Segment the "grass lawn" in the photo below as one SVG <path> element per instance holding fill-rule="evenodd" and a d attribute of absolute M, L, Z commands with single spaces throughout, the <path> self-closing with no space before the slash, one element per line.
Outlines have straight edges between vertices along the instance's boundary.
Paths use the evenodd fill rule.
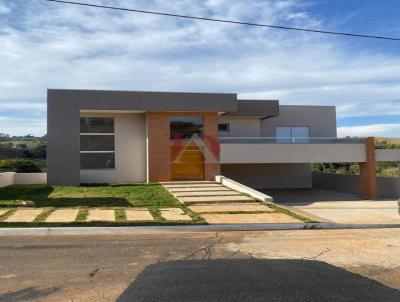
<path fill-rule="evenodd" d="M 194 224 L 205 223 L 199 216 L 188 209 L 159 184 L 141 184 L 119 185 L 104 185 L 81 185 L 80 187 L 35 185 L 14 185 L 0 188 L 0 210 L 9 210 L 4 214 L 0 215 L 0 227 L 30 227 L 53 226 L 116 226 L 139 225 L 161 225 Z M 22 205 L 23 201 L 34 201 L 37 207 L 44 210 L 32 223 L 21 223 L 3 222 L 7 217 L 13 214 L 16 208 Z M 74 222 L 66 223 L 45 223 L 45 219 L 57 208 L 75 208 L 80 208 L 77 218 Z M 89 208 L 106 208 L 115 210 L 115 222 L 86 222 Z M 126 220 L 124 209 L 131 207 L 143 207 L 148 209 L 153 217 L 155 221 L 141 222 L 132 222 Z M 159 209 L 164 207 L 178 207 L 183 209 L 194 221 L 168 221 L 161 217 Z"/>
<path fill-rule="evenodd" d="M 0 188 L 0 207 L 13 207 L 22 205 L 22 202 L 27 200 L 34 201 L 37 207 L 130 207 L 135 206 L 152 207 L 176 207 L 181 205 L 177 199 L 176 199 L 159 184 L 134 184 L 132 185 L 83 185 L 79 187 L 36 185 L 16 185 Z"/>

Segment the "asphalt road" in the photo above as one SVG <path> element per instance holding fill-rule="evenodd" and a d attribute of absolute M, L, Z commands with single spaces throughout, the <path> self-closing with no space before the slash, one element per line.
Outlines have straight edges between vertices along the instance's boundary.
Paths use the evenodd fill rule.
<path fill-rule="evenodd" d="M 252 232 L 143 234 L 104 236 L 94 235 L 54 236 L 0 236 L 0 301 L 298 301 L 400 301 L 400 229 L 373 229 L 369 230 L 320 230 Z"/>

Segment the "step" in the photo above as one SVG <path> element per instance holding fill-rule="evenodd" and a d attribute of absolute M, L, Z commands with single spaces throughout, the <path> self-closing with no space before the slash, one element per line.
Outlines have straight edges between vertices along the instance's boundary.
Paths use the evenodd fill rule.
<path fill-rule="evenodd" d="M 202 187 L 223 187 L 223 186 L 219 184 L 215 184 L 209 183 L 211 184 L 179 184 L 163 185 L 164 187 L 168 189 L 173 188 L 195 188 Z"/>
<path fill-rule="evenodd" d="M 231 189 L 222 186 L 220 187 L 215 187 L 217 186 L 212 187 L 206 186 L 208 187 L 198 187 L 192 188 L 194 187 L 186 188 L 168 188 L 169 191 L 173 193 L 185 192 L 200 191 L 204 192 L 219 191 L 231 191 Z"/>
<path fill-rule="evenodd" d="M 216 182 L 212 181 L 170 181 L 166 182 L 159 182 L 160 184 L 165 185 L 189 184 L 216 184 Z"/>
<path fill-rule="evenodd" d="M 274 212 L 272 209 L 260 203 L 252 203 L 231 203 L 217 204 L 195 205 L 189 206 L 189 209 L 196 213 L 205 213 L 228 212 Z"/>
<path fill-rule="evenodd" d="M 222 203 L 243 202 L 248 202 L 250 201 L 254 203 L 255 199 L 245 195 L 238 195 L 236 196 L 214 196 L 206 197 L 208 196 L 202 197 L 179 197 L 179 200 L 186 204 L 205 203 Z"/>
<path fill-rule="evenodd" d="M 202 191 L 182 192 L 173 192 L 174 195 L 178 197 L 197 196 L 231 196 L 242 195 L 242 194 L 236 191 L 226 190 L 228 191 Z"/>

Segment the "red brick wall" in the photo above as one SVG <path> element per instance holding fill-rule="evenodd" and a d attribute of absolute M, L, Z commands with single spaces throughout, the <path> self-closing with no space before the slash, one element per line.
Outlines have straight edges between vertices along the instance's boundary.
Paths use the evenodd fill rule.
<path fill-rule="evenodd" d="M 375 145 L 375 141 L 373 137 L 368 137 L 366 140 L 366 151 L 367 161 L 363 163 L 359 163 L 360 171 L 360 193 L 361 197 L 369 199 L 374 200 L 378 198 L 377 182 L 376 173 L 376 158 Z"/>
<path fill-rule="evenodd" d="M 170 118 L 174 116 L 197 116 L 203 118 L 204 126 L 204 134 L 218 142 L 218 117 L 217 113 L 201 112 L 147 112 L 148 142 L 149 182 L 166 181 L 171 181 L 171 166 L 170 149 L 171 145 L 170 138 Z M 204 167 L 206 180 L 213 180 L 215 175 L 220 173 L 219 155 L 217 157 L 218 162 L 205 162 Z M 205 140 L 205 143 L 209 150 L 213 148 L 212 144 L 209 140 Z"/>

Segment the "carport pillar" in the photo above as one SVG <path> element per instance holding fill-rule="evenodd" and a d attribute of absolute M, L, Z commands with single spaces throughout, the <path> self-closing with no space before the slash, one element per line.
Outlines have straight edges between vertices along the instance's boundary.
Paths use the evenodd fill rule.
<path fill-rule="evenodd" d="M 366 162 L 359 163 L 360 173 L 360 193 L 361 197 L 368 199 L 374 200 L 378 199 L 377 181 L 376 172 L 376 161 L 375 142 L 374 137 L 368 137 L 365 142 L 366 148 Z"/>

